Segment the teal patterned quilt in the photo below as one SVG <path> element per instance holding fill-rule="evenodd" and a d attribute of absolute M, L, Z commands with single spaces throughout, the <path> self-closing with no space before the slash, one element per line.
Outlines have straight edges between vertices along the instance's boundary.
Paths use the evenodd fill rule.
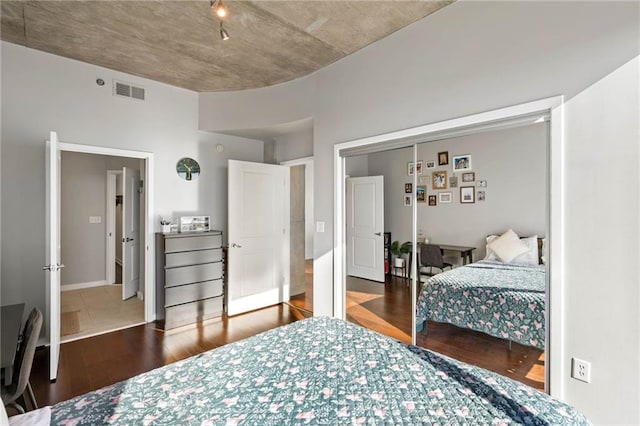
<path fill-rule="evenodd" d="M 409 346 L 358 326 L 339 320 L 319 317 L 303 320 L 151 371 L 113 385 L 52 406 L 52 425 L 273 425 L 434 424 L 526 424 L 531 425 L 588 424 L 587 420 L 573 408 L 527 386 L 491 372 L 459 362 L 419 347 Z"/>
<path fill-rule="evenodd" d="M 427 320 L 452 324 L 456 326 L 479 331 L 497 337 L 507 339 L 544 350 L 545 342 L 545 266 L 518 266 L 486 261 L 481 261 L 435 275 L 424 284 L 417 305 L 416 326 L 421 332 Z"/>

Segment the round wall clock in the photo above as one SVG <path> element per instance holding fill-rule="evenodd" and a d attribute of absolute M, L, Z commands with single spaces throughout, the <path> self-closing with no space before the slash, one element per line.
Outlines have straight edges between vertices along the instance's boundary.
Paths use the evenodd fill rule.
<path fill-rule="evenodd" d="M 197 161 L 188 157 L 186 157 L 179 160 L 176 167 L 177 173 L 180 177 L 188 181 L 190 181 L 198 177 L 200 173 L 200 167 Z"/>

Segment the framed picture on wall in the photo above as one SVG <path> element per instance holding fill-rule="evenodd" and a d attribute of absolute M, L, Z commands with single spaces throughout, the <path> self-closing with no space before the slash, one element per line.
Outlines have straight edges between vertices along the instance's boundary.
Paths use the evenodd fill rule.
<path fill-rule="evenodd" d="M 414 174 L 414 164 L 413 162 L 409 162 L 408 164 L 407 162 L 407 173 L 410 177 L 411 176 Z"/>
<path fill-rule="evenodd" d="M 477 193 L 477 197 L 478 201 L 485 201 L 485 191 L 478 191 Z"/>
<path fill-rule="evenodd" d="M 475 173 L 473 172 L 462 173 L 462 181 L 465 182 L 473 182 L 475 179 Z"/>
<path fill-rule="evenodd" d="M 458 185 L 458 178 L 457 176 L 453 176 L 449 178 L 449 182 L 450 188 L 456 188 Z"/>
<path fill-rule="evenodd" d="M 464 187 L 460 187 L 460 203 L 475 203 L 475 186 L 462 186 Z"/>
<path fill-rule="evenodd" d="M 443 165 L 447 165 L 449 164 L 449 160 L 448 151 L 444 151 L 446 152 L 439 152 L 438 155 L 438 165 L 442 166 Z"/>
<path fill-rule="evenodd" d="M 435 160 L 430 160 L 425 162 L 425 165 L 427 169 L 434 168 L 436 167 L 436 163 Z"/>
<path fill-rule="evenodd" d="M 422 175 L 423 171 L 423 161 L 417 161 L 415 164 L 415 173 L 418 175 Z"/>
<path fill-rule="evenodd" d="M 428 205 L 431 206 L 436 206 L 437 204 L 437 199 L 436 195 L 429 195 L 428 198 Z"/>
<path fill-rule="evenodd" d="M 456 172 L 468 171 L 472 169 L 471 166 L 471 154 L 465 154 L 463 155 L 454 156 L 452 161 L 453 165 L 453 171 Z"/>
<path fill-rule="evenodd" d="M 434 190 L 445 189 L 447 189 L 447 172 L 445 171 L 436 171 L 432 173 L 432 186 Z"/>
<path fill-rule="evenodd" d="M 426 201 L 426 186 L 424 185 L 417 185 L 416 190 L 416 202 L 421 203 L 427 202 Z"/>
<path fill-rule="evenodd" d="M 440 204 L 447 203 L 452 203 L 452 192 L 441 192 L 439 193 L 438 194 L 438 201 Z"/>
<path fill-rule="evenodd" d="M 405 186 L 404 191 L 406 194 L 410 194 L 412 193 L 412 189 L 413 185 L 412 183 L 405 183 Z"/>
<path fill-rule="evenodd" d="M 404 206 L 412 206 L 412 195 L 404 195 Z"/>

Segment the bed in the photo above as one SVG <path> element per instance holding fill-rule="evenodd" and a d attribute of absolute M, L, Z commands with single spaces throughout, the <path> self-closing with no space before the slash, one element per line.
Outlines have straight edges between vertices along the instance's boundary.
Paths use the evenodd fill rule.
<path fill-rule="evenodd" d="M 435 275 L 424 284 L 417 303 L 416 326 L 420 332 L 425 328 L 427 321 L 447 323 L 485 333 L 497 337 L 517 342 L 524 345 L 544 349 L 545 343 L 545 265 L 528 266 L 504 264 L 500 262 L 484 260 Z"/>
<path fill-rule="evenodd" d="M 404 344 L 356 325 L 329 318 L 310 318 L 153 370 L 130 379 L 58 404 L 51 408 L 52 425 L 142 424 L 193 425 L 387 424 L 418 424 L 433 423 L 460 424 L 587 424 L 587 419 L 571 407 L 527 386 L 491 372 L 456 361 L 425 349 Z"/>

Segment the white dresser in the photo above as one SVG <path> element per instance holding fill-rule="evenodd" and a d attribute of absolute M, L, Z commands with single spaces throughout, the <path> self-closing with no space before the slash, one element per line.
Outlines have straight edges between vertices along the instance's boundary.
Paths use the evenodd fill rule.
<path fill-rule="evenodd" d="M 156 307 L 159 321 L 164 319 L 164 328 L 168 329 L 204 320 L 222 316 L 224 308 L 222 231 L 207 231 L 209 232 L 156 234 L 156 274 L 157 294 Z"/>

